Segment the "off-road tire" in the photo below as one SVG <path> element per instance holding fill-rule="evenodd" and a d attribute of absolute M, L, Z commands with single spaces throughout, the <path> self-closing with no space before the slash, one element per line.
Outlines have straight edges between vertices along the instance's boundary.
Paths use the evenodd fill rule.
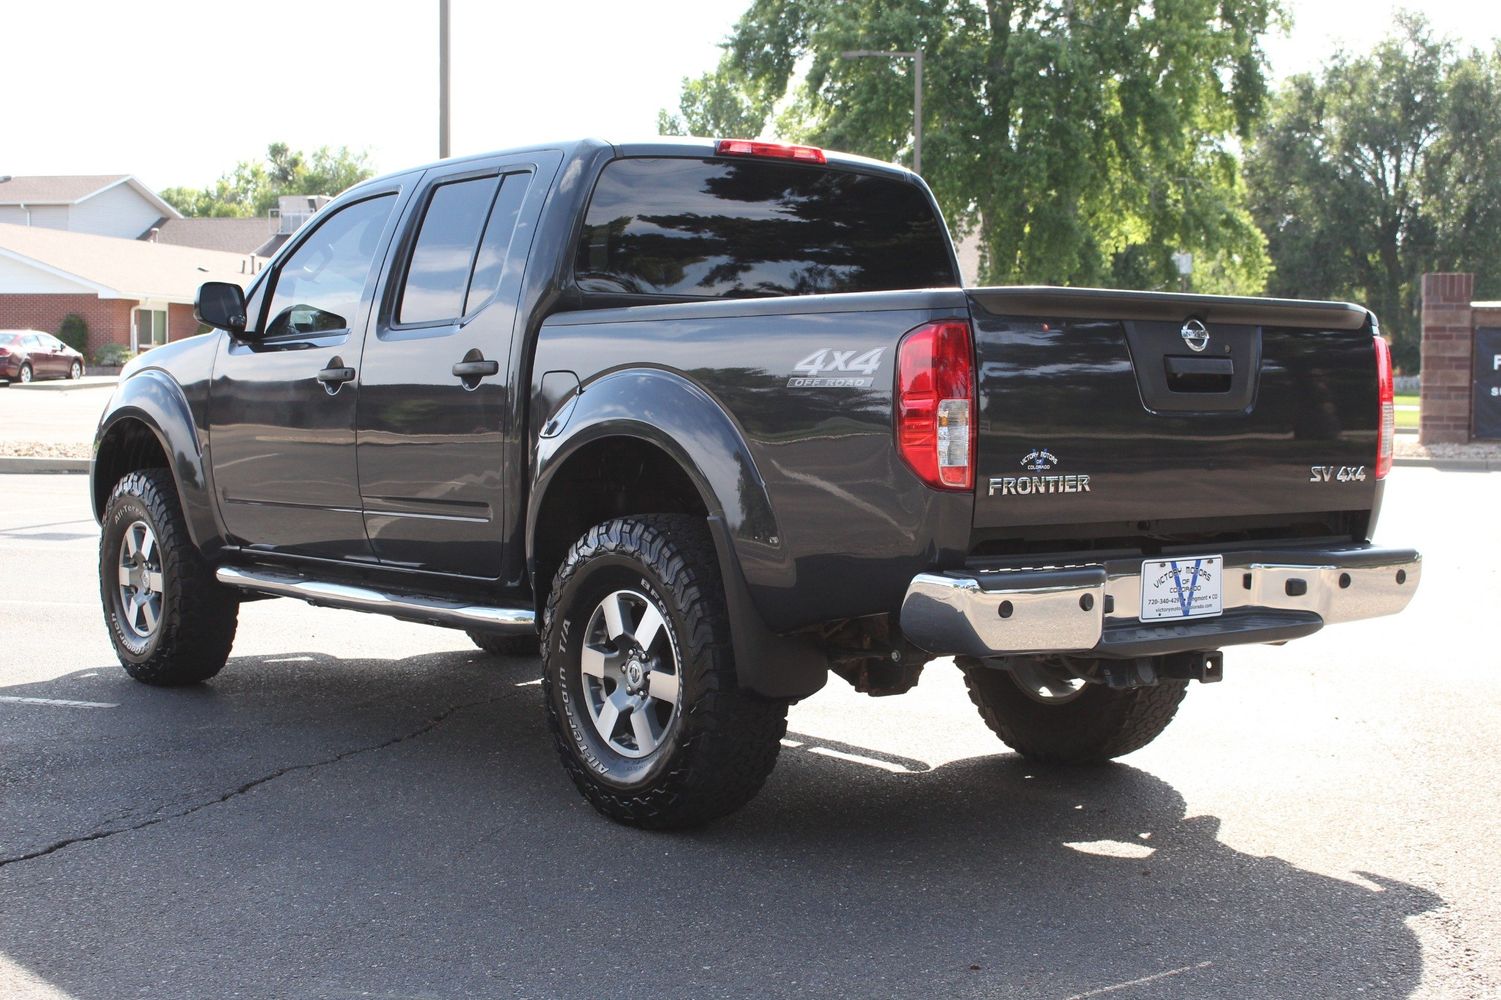
<path fill-rule="evenodd" d="M 216 675 L 227 662 L 236 630 L 239 599 L 234 591 L 219 584 L 190 539 L 171 473 L 164 469 L 147 469 L 126 474 L 114 487 L 104 510 L 100 544 L 100 589 L 106 625 L 119 660 L 131 678 L 154 686 L 176 686 L 200 682 Z M 159 548 L 162 579 L 161 609 L 157 626 L 150 636 L 142 638 L 124 623 L 118 593 L 119 558 L 125 532 L 138 521 L 146 521 Z"/>
<path fill-rule="evenodd" d="M 728 616 L 712 540 L 702 519 L 683 515 L 639 515 L 612 520 L 593 527 L 571 547 L 556 574 L 544 614 L 542 641 L 544 655 L 543 688 L 549 721 L 563 766 L 581 793 L 603 815 L 625 824 L 655 830 L 699 826 L 737 810 L 757 793 L 774 766 L 786 728 L 787 701 L 763 698 L 737 687 Z M 677 649 L 680 692 L 677 709 L 657 748 L 644 758 L 623 757 L 602 741 L 584 709 L 580 659 L 588 621 L 602 595 L 624 585 L 646 592 L 661 615 Z"/>
<path fill-rule="evenodd" d="M 1009 747 L 1026 758 L 1043 762 L 1080 764 L 1104 762 L 1139 750 L 1160 735 L 1172 720 L 1187 691 L 1187 681 L 1163 680 L 1153 686 L 1120 691 L 1101 684 L 1088 684 L 1076 697 L 1058 704 L 1043 704 L 1023 691 L 1008 671 L 974 665 L 963 670 L 970 697 L 988 727 Z"/>
<path fill-rule="evenodd" d="M 468 630 L 467 634 L 476 647 L 490 655 L 508 657 L 537 656 L 539 651 L 539 639 L 535 634 L 523 635 L 501 635 Z"/>

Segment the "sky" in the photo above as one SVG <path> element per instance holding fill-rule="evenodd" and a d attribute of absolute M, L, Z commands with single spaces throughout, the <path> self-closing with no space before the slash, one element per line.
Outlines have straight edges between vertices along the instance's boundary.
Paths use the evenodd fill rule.
<path fill-rule="evenodd" d="M 259 158 L 274 140 L 305 150 L 325 145 L 367 149 L 377 170 L 390 172 L 437 158 L 437 0 L 259 0 L 239 5 L 195 0 L 9 0 L 5 17 L 7 40 L 0 67 L 0 174 L 134 174 L 151 188 L 207 184 L 241 160 Z M 681 79 L 713 68 L 723 41 L 750 0 L 550 0 L 452 0 L 452 151 L 455 155 L 589 135 L 615 139 L 655 134 L 658 109 L 675 106 Z M 1266 40 L 1275 77 L 1314 69 L 1335 46 L 1360 49 L 1384 35 L 1398 5 L 1422 12 L 1442 31 L 1469 45 L 1501 36 L 1501 3 L 1454 0 L 1287 0 L 1296 22 L 1290 35 Z"/>

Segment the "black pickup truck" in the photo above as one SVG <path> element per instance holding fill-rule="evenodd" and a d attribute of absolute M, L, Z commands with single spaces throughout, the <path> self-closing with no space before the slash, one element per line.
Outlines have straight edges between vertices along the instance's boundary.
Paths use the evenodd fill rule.
<path fill-rule="evenodd" d="M 926 185 L 907 170 L 814 148 L 757 142 L 661 139 L 631 145 L 583 141 L 452 160 L 359 184 L 319 212 L 249 285 L 204 284 L 196 311 L 214 331 L 157 348 L 129 364 L 97 430 L 91 487 L 101 535 L 101 595 L 111 639 L 128 674 L 151 685 L 203 682 L 226 664 L 240 602 L 275 595 L 466 630 L 485 651 L 542 656 L 546 707 L 562 761 L 582 793 L 606 816 L 650 828 L 698 824 L 734 810 L 757 792 L 776 760 L 789 703 L 818 691 L 831 671 L 872 696 L 906 692 L 935 657 L 955 657 L 983 718 L 1012 749 L 1041 760 L 1108 760 L 1146 745 L 1168 725 L 1190 682 L 1220 680 L 1222 646 L 1293 640 L 1333 623 L 1399 612 L 1419 584 L 1419 554 L 1369 545 L 1392 455 L 1392 383 L 1387 350 L 1370 312 L 1349 304 L 1039 287 L 962 288 L 946 226 Z"/>

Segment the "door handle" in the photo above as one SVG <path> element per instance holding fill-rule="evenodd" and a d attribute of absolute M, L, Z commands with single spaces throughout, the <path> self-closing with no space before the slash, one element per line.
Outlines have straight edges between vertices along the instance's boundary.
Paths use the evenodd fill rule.
<path fill-rule="evenodd" d="M 336 394 L 344 383 L 351 381 L 355 378 L 356 373 L 353 367 L 345 367 L 341 357 L 335 356 L 326 367 L 318 372 L 316 378 L 330 396 Z"/>
<path fill-rule="evenodd" d="M 465 379 L 470 378 L 479 378 L 499 374 L 499 362 L 494 360 L 466 360 L 454 364 L 452 374 L 457 377 Z"/>

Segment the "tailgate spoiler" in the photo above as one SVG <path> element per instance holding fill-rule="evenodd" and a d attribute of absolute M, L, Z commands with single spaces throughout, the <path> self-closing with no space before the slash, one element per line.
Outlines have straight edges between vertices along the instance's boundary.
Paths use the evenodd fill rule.
<path fill-rule="evenodd" d="M 1181 321 L 1189 317 L 1220 324 L 1299 327 L 1338 330 L 1357 330 L 1374 321 L 1367 309 L 1348 303 L 1266 298 L 1041 286 L 1009 286 L 965 289 L 968 296 L 992 314 L 1003 316 L 1029 316 L 1082 319 Z"/>

